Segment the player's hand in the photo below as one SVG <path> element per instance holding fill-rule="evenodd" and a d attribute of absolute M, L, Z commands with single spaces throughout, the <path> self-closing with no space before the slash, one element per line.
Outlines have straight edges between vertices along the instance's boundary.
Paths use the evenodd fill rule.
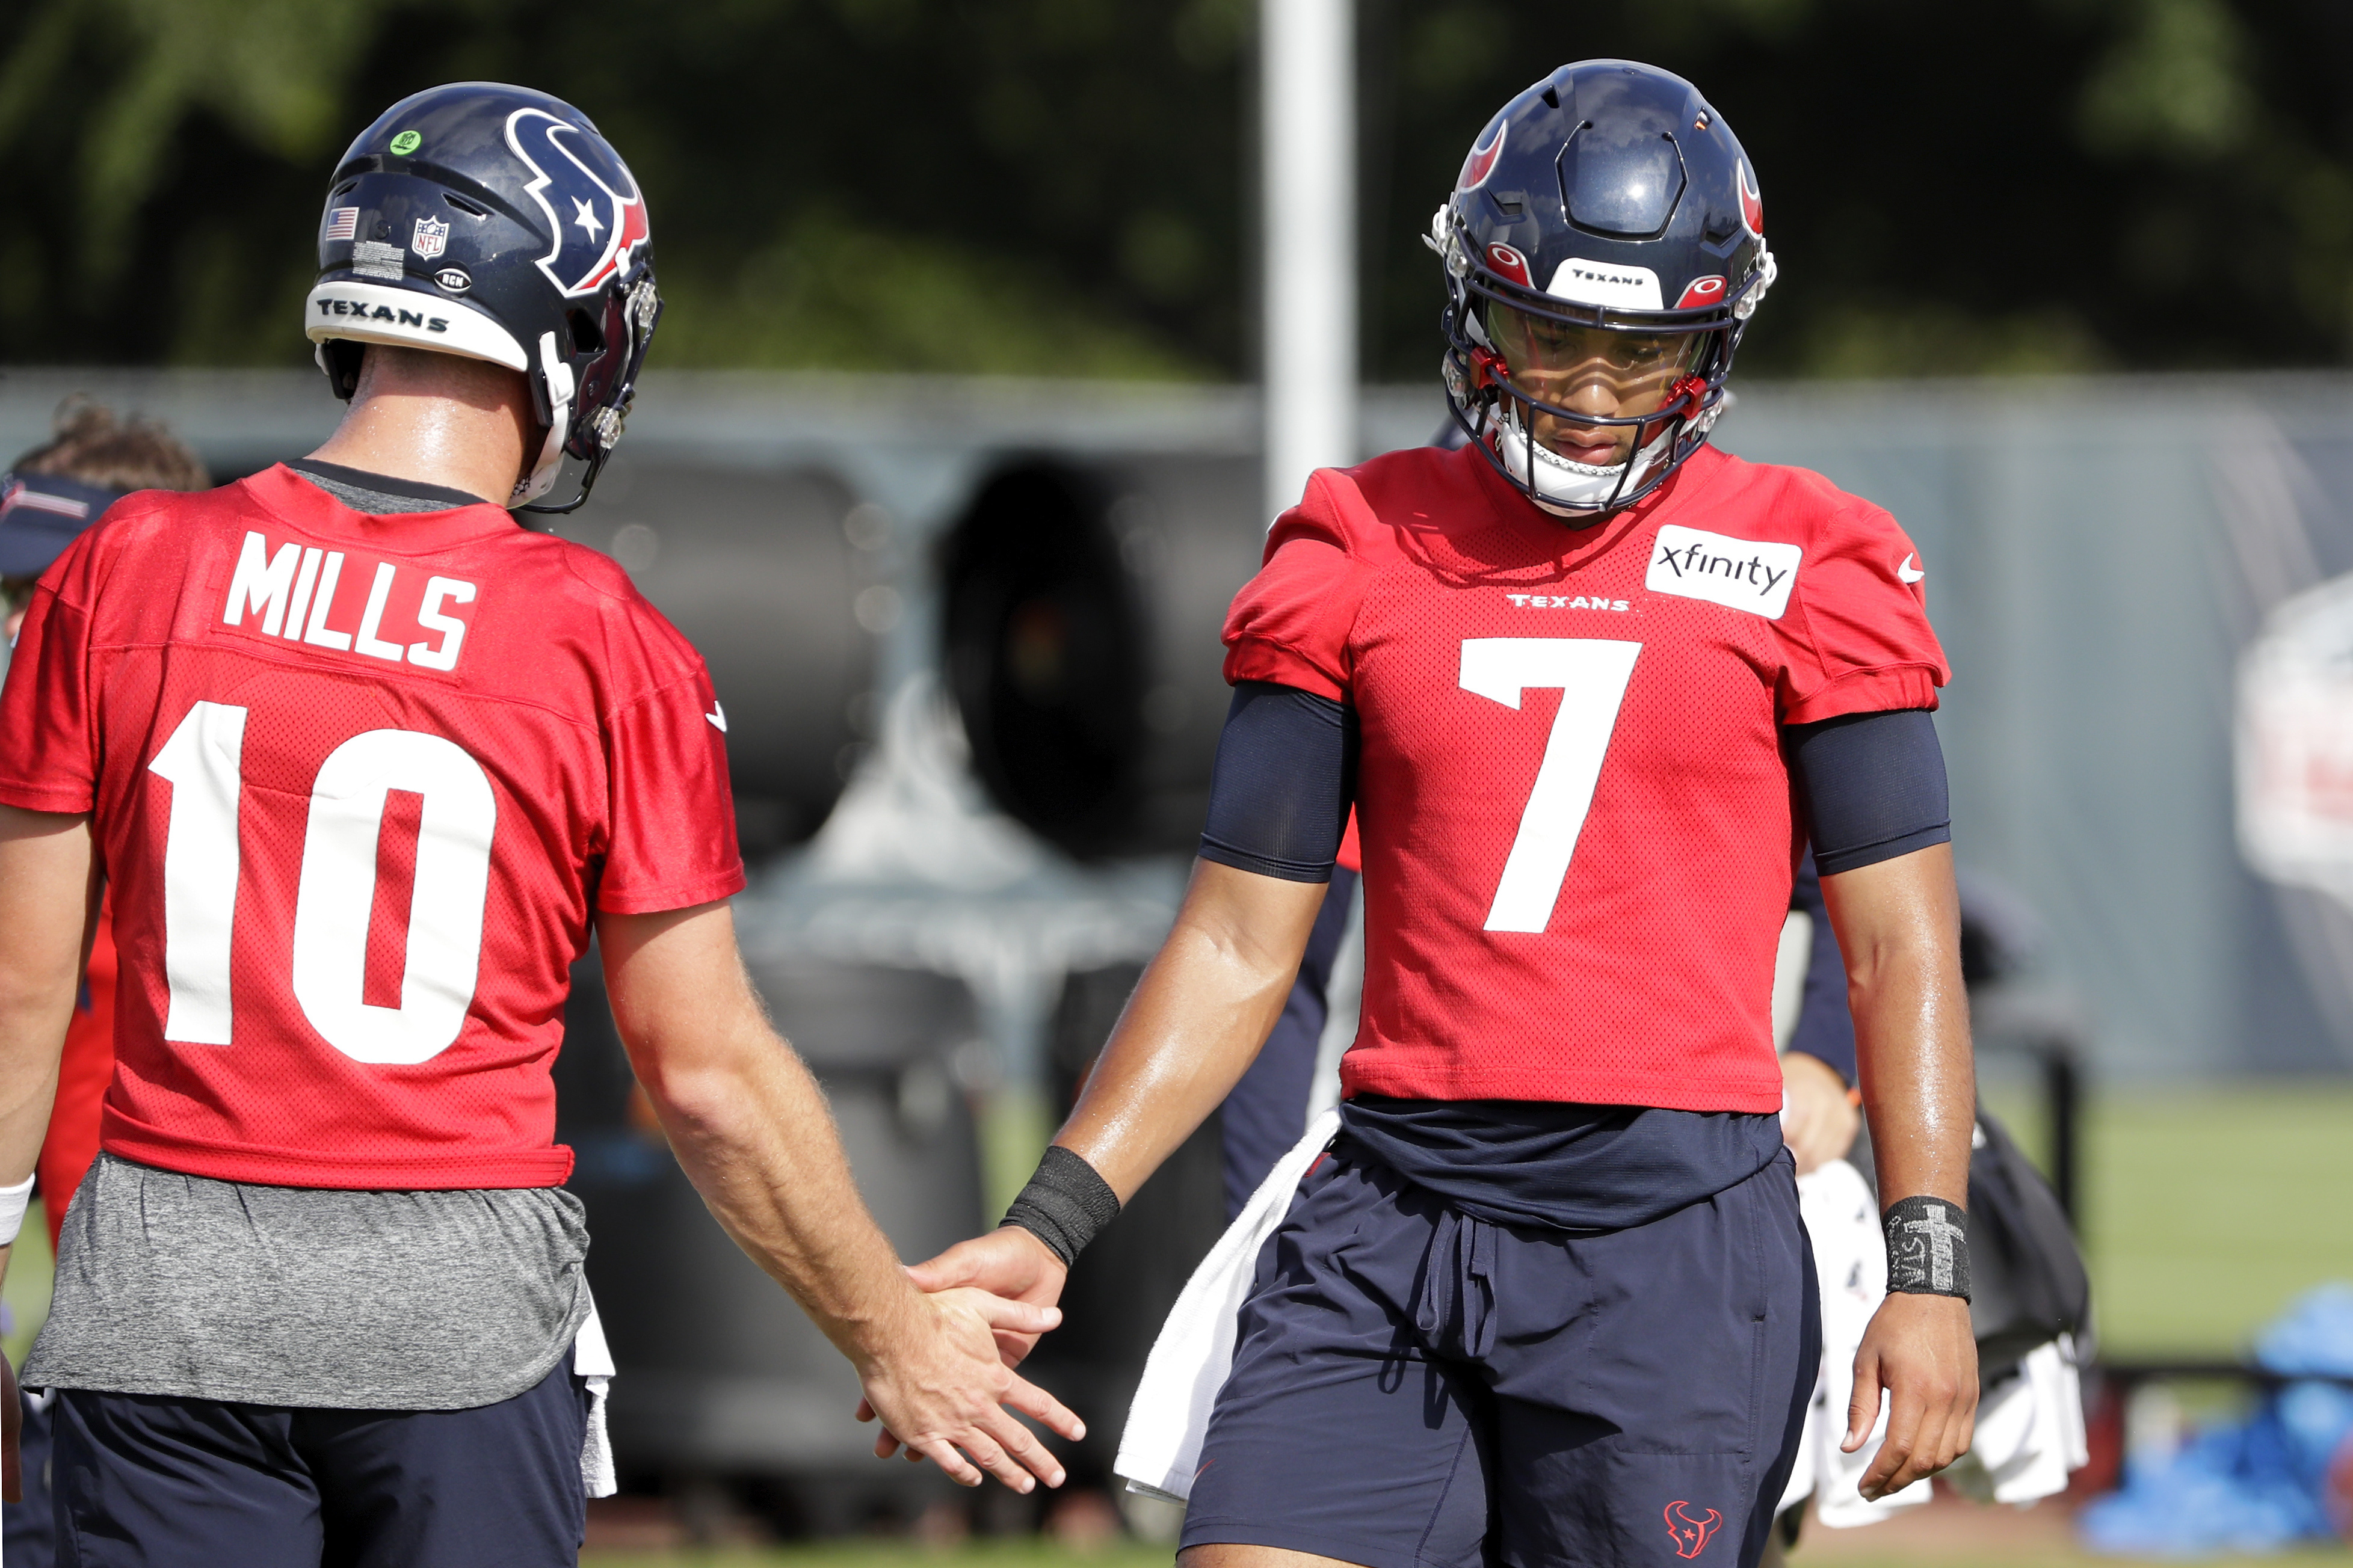
<path fill-rule="evenodd" d="M 1864 1499 L 1875 1500 L 1947 1468 L 1970 1447 L 1978 1396 L 1978 1359 L 1968 1302 L 1956 1297 L 1891 1292 L 1872 1319 L 1859 1348 L 1843 1452 L 1854 1453 L 1864 1444 L 1876 1422 L 1884 1388 L 1890 1395 L 1886 1436 L 1857 1489 Z"/>
<path fill-rule="evenodd" d="M 1069 1271 L 1059 1257 L 1031 1232 L 1018 1226 L 1008 1226 L 984 1236 L 961 1242 L 934 1258 L 908 1269 L 917 1288 L 928 1292 L 966 1288 L 981 1289 L 1004 1299 L 1042 1307 L 1056 1307 Z M 1000 1329 L 997 1337 L 1007 1367 L 1017 1367 L 1035 1346 L 1039 1334 Z"/>
<path fill-rule="evenodd" d="M 976 1289 L 1008 1300 L 1046 1308 L 1056 1306 L 1068 1272 L 1059 1257 L 1029 1231 L 1016 1225 L 963 1242 L 907 1271 L 918 1288 L 927 1292 L 962 1289 Z M 1000 1356 L 1008 1369 L 1019 1366 L 1041 1335 L 1001 1327 L 995 1335 Z M 887 1430 L 877 1436 L 876 1457 L 889 1458 L 900 1447 Z M 871 1404 L 861 1403 L 856 1415 L 861 1423 L 875 1418 Z"/>
<path fill-rule="evenodd" d="M 1062 1465 L 1014 1415 L 1026 1414 L 1068 1439 L 1082 1438 L 1085 1427 L 1067 1407 L 1004 1365 L 994 1335 L 1000 1331 L 1037 1335 L 1059 1323 L 1059 1310 L 1004 1300 L 977 1289 L 952 1289 L 915 1297 L 915 1312 L 877 1352 L 858 1361 L 866 1409 L 878 1414 L 894 1449 L 902 1443 L 912 1458 L 929 1458 L 961 1485 L 978 1486 L 986 1470 L 1021 1494 L 1032 1491 L 1039 1481 L 1058 1488 L 1066 1477 Z"/>
<path fill-rule="evenodd" d="M 5 1353 L 0 1353 L 0 1500 L 15 1505 L 22 1502 L 21 1433 L 23 1419 L 23 1407 L 16 1374 Z"/>
<path fill-rule="evenodd" d="M 1861 1117 L 1840 1074 L 1820 1059 L 1804 1052 L 1791 1051 L 1780 1057 L 1785 1092 L 1782 1123 L 1785 1142 L 1793 1152 L 1798 1175 L 1807 1174 L 1830 1160 L 1843 1157 L 1853 1145 Z"/>

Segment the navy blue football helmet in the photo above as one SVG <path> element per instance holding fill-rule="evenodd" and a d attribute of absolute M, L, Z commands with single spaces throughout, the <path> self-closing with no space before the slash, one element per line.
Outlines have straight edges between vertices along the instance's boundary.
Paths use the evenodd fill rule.
<path fill-rule="evenodd" d="M 358 136 L 337 165 L 320 224 L 320 277 L 306 303 L 306 329 L 339 398 L 353 395 L 364 343 L 375 342 L 444 352 L 499 363 L 528 376 L 545 435 L 543 449 L 505 504 L 533 512 L 567 512 L 584 503 L 619 435 L 659 312 L 645 198 L 624 162 L 585 115 L 558 99 L 528 89 L 476 81 L 435 87 L 397 102 Z M 575 495 L 558 504 L 543 503 L 568 457 L 580 464 Z"/>
<path fill-rule="evenodd" d="M 1469 153 L 1450 200 L 1436 212 L 1427 241 L 1444 259 L 1448 284 L 1443 376 L 1453 417 L 1500 472 L 1546 510 L 1591 521 L 1646 497 L 1703 445 L 1723 405 L 1725 382 L 1747 321 L 1774 279 L 1756 173 L 1729 128 L 1690 83 L 1653 67 L 1614 59 L 1566 65 L 1512 100 L 1485 127 Z M 1565 328 L 1698 338 L 1660 411 L 1638 416 L 1601 417 L 1557 406 L 1516 385 L 1489 327 L 1498 306 Z M 1632 427 L 1625 458 L 1601 467 L 1575 462 L 1539 444 L 1534 427 L 1540 414 L 1588 426 Z"/>

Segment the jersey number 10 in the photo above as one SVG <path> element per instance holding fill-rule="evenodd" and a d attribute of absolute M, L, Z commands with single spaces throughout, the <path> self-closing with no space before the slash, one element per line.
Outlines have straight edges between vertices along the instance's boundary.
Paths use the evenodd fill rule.
<path fill-rule="evenodd" d="M 363 1063 L 406 1065 L 426 1061 L 451 1045 L 462 1029 L 476 987 L 497 804 L 480 763 L 452 742 L 423 732 L 381 728 L 353 736 L 330 752 L 311 784 L 291 945 L 291 989 L 311 1027 L 337 1050 Z M 164 856 L 165 968 L 170 994 L 164 1037 L 174 1042 L 225 1046 L 232 1043 L 231 954 L 240 864 L 238 818 L 247 708 L 199 700 L 153 759 L 148 769 L 173 785 Z M 389 791 L 422 796 L 399 1006 L 371 1005 L 364 998 L 369 931 L 377 900 L 378 847 Z"/>
<path fill-rule="evenodd" d="M 1548 925 L 1592 799 L 1641 644 L 1619 640 L 1546 638 L 1477 638 L 1461 642 L 1460 688 L 1518 710 L 1524 689 L 1555 688 L 1562 694 L 1535 783 L 1524 810 L 1483 928 L 1490 931 L 1542 932 Z"/>

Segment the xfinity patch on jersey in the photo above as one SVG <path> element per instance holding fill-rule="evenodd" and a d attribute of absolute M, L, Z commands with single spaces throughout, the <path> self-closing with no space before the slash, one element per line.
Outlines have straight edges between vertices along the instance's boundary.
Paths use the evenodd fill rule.
<path fill-rule="evenodd" d="M 1707 601 L 1778 621 L 1785 611 L 1803 551 L 1796 544 L 1748 541 L 1670 524 L 1659 530 L 1644 584 L 1649 591 Z"/>

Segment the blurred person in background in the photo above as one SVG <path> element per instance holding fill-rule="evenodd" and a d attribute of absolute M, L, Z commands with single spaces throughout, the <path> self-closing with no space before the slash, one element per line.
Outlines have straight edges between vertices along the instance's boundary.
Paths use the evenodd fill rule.
<path fill-rule="evenodd" d="M 1187 1568 L 1250 1568 L 1312 1557 L 1383 1567 L 1485 1556 L 1628 1564 L 1761 1556 L 1817 1383 L 1820 1312 L 1782 1129 L 1768 993 L 1800 837 L 1813 843 L 1848 975 L 1892 1270 L 1856 1357 L 1845 1447 L 1886 1431 L 1859 1489 L 1874 1498 L 1934 1474 L 1968 1447 L 1977 1394 L 1965 1215 L 1973 1098 L 1943 764 L 1929 714 L 1948 670 L 1925 612 L 1915 549 L 1890 516 L 1806 471 L 1747 464 L 1706 445 L 1740 334 L 1773 278 L 1757 176 L 1723 120 L 1688 82 L 1630 61 L 1585 61 L 1536 82 L 1489 122 L 1430 228 L 1448 289 L 1446 385 L 1467 449 L 1409 449 L 1313 478 L 1227 618 L 1229 713 L 1198 862 L 1178 918 L 1007 1226 L 918 1268 L 921 1281 L 1055 1300 L 1071 1258 L 1238 1081 L 1291 992 L 1352 804 L 1360 811 L 1368 960 L 1362 1025 L 1344 1061 L 1339 1136 L 1271 1217 L 1237 1332 L 1197 1454 L 1150 1483 L 1187 1500 Z M 1143 1411 L 1136 1419 L 1195 1424 L 1194 1406 Z"/>
<path fill-rule="evenodd" d="M 590 1495 L 613 1489 L 601 1405 L 611 1367 L 582 1270 L 588 1238 L 554 1128 L 552 1079 L 570 968 L 596 932 L 616 1024 L 677 1158 L 723 1226 L 849 1358 L 888 1428 L 965 1483 L 1060 1484 L 1061 1468 L 1013 1411 L 1075 1436 L 1075 1421 L 1002 1365 L 991 1331 L 1040 1332 L 1058 1314 L 987 1296 L 919 1293 L 860 1199 L 820 1091 L 750 990 L 726 901 L 742 888 L 721 711 L 701 658 L 606 556 L 520 525 L 512 510 L 580 505 L 616 441 L 659 313 L 644 199 L 621 158 L 577 109 L 533 89 L 466 82 L 406 98 L 363 132 L 338 164 L 318 225 L 319 277 L 302 313 L 344 417 L 315 453 L 200 496 L 140 495 L 73 541 L 35 588 L 0 703 L 0 1230 L 12 1245 L 31 1185 L 103 867 L 122 962 L 100 1150 L 65 1218 L 51 1308 L 25 1376 L 50 1392 L 59 1560 L 75 1565 L 572 1564 Z M 14 1379 L 0 1362 L 0 1417 L 16 1412 Z"/>
<path fill-rule="evenodd" d="M 127 493 L 143 490 L 193 491 L 209 488 L 210 477 L 195 451 L 159 422 L 121 419 L 105 405 L 77 395 L 59 406 L 49 441 L 22 455 L 0 479 L 0 602 L 5 602 L 5 640 L 12 647 L 26 615 L 35 584 L 69 544 Z M 69 1201 L 99 1152 L 100 1106 L 112 1069 L 116 961 L 110 901 L 102 898 L 90 933 L 89 955 L 62 1049 L 55 1099 L 37 1163 L 35 1192 L 42 1202 L 53 1253 Z M 0 1503 L 0 1560 L 19 1568 L 47 1568 L 55 1551 L 49 1492 L 48 1396 L 25 1393 L 22 1445 L 23 1501 Z"/>

